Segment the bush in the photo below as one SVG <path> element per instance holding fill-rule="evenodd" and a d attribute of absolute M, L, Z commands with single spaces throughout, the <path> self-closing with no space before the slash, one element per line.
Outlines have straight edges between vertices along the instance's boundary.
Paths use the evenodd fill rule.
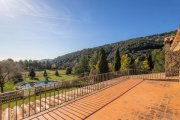
<path fill-rule="evenodd" d="M 31 79 L 35 77 L 36 75 L 35 71 L 33 70 L 35 69 L 31 69 L 30 73 L 29 71 L 29 77 L 30 75 Z"/>
<path fill-rule="evenodd" d="M 57 69 L 55 72 L 56 77 L 57 76 L 59 76 L 59 73 Z"/>
<path fill-rule="evenodd" d="M 34 80 L 39 81 L 39 78 L 35 77 L 31 79 Z"/>
<path fill-rule="evenodd" d="M 68 67 L 67 69 L 66 67 L 66 75 L 68 75 L 72 73 L 72 68 Z"/>
<path fill-rule="evenodd" d="M 15 85 L 16 84 L 20 82 L 25 81 L 21 78 L 18 78 L 13 81 Z"/>
<path fill-rule="evenodd" d="M 45 69 L 43 75 L 44 77 L 48 76 L 47 71 Z"/>

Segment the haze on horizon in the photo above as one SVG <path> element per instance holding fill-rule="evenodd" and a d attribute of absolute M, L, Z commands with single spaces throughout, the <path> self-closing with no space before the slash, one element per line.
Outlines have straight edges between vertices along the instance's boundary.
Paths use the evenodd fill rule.
<path fill-rule="evenodd" d="M 180 7 L 179 8 L 180 0 L 150 0 L 152 1 L 144 0 L 80 0 L 17 0 L 0 0 L 0 60 L 11 58 L 15 60 L 26 59 L 31 59 L 35 60 L 51 58 L 52 59 L 58 56 L 68 53 L 86 48 L 96 47 L 97 46 L 137 37 L 166 32 L 177 29 L 177 28 L 180 23 L 180 13 L 179 15 Z"/>

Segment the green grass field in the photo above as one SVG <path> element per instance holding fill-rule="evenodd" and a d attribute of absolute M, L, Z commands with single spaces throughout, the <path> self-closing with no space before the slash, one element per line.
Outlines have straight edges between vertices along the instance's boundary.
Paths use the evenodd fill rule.
<path fill-rule="evenodd" d="M 55 71 L 51 70 L 47 70 L 47 74 L 48 74 L 49 81 L 54 81 L 63 80 L 67 81 L 65 80 L 72 80 L 78 78 L 78 76 L 71 74 L 73 75 L 67 75 L 65 74 L 65 70 L 59 70 L 58 73 L 59 71 L 59 76 L 57 76 L 55 75 Z M 15 90 L 15 86 L 13 82 L 9 82 L 5 84 L 4 91 L 8 91 Z M 37 77 L 40 81 L 44 81 L 44 79 L 45 79 L 43 75 L 44 71 L 36 71 L 36 79 Z M 28 76 L 28 72 L 24 73 L 26 74 L 26 76 L 24 75 L 23 77 L 24 81 L 29 82 L 38 82 L 35 80 L 31 80 Z"/>
<path fill-rule="evenodd" d="M 23 104 L 27 104 L 31 102 L 35 102 L 35 100 L 41 100 L 39 99 L 50 97 L 55 96 L 59 94 L 63 94 L 62 93 L 74 90 L 76 88 L 69 88 L 67 89 L 62 89 L 56 90 L 58 89 L 54 90 L 48 91 L 46 93 L 44 92 L 38 95 L 32 95 L 25 97 L 22 99 L 22 98 L 15 100 L 11 100 L 10 102 L 6 102 L 2 104 L 2 108 L 3 110 L 9 107 L 12 108 L 17 105 L 17 106 L 21 106 Z"/>
<path fill-rule="evenodd" d="M 67 75 L 65 74 L 65 70 L 59 70 L 58 73 L 59 71 L 59 76 L 57 76 L 55 75 L 55 71 L 51 70 L 47 70 L 47 74 L 48 74 L 49 81 L 52 81 L 65 80 L 65 81 L 68 80 L 76 79 L 78 77 L 75 75 Z M 40 81 L 44 81 L 45 79 L 43 75 L 44 71 L 36 71 L 36 79 L 37 77 Z M 31 82 L 35 80 L 31 80 L 28 76 L 28 72 L 27 71 L 26 76 L 24 79 L 25 79 L 25 81 Z"/>

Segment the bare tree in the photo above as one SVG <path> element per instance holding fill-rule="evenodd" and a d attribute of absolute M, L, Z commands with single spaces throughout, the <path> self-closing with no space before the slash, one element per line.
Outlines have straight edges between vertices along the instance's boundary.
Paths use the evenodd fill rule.
<path fill-rule="evenodd" d="M 6 82 L 7 83 L 9 81 L 14 79 L 17 78 L 21 77 L 21 74 L 23 70 L 20 65 L 12 60 L 3 60 L 5 61 L 0 61 L 0 87 L 2 94 L 4 91 L 4 87 Z"/>

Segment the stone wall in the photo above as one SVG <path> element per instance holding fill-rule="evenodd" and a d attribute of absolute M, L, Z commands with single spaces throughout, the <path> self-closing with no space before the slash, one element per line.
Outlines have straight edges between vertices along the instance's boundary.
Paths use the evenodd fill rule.
<path fill-rule="evenodd" d="M 178 47 L 176 46 L 180 45 L 176 43 L 180 42 L 178 40 L 180 39 L 178 39 L 180 36 L 179 37 L 180 33 L 180 26 L 179 29 L 176 35 L 177 36 L 173 36 L 165 38 L 165 71 L 167 76 L 172 76 L 177 75 L 179 74 L 180 66 L 180 50 L 173 51 L 175 50 L 173 49 Z"/>

